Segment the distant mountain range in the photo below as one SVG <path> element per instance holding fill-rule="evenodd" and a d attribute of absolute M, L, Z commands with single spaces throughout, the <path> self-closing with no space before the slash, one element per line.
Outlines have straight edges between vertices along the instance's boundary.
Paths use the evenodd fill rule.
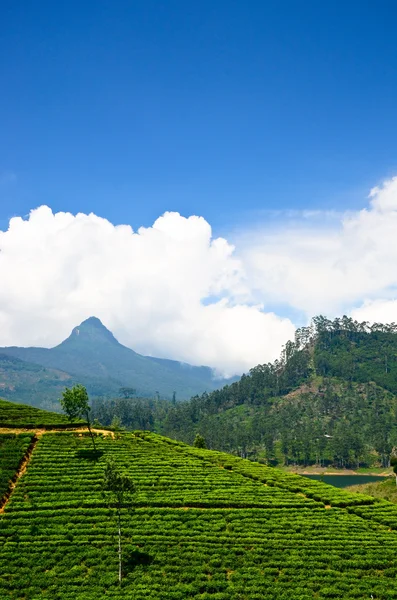
<path fill-rule="evenodd" d="M 110 331 L 95 317 L 91 317 L 75 328 L 67 339 L 52 349 L 33 347 L 10 347 L 0 348 L 0 395 L 7 399 L 24 402 L 44 408 L 57 408 L 59 396 L 65 387 L 78 383 L 85 385 L 92 397 L 119 395 L 121 388 L 133 388 L 137 396 L 172 398 L 174 391 L 177 400 L 189 398 L 194 395 L 219 388 L 236 380 L 215 379 L 211 367 L 197 367 L 176 361 L 144 356 L 119 343 Z"/>

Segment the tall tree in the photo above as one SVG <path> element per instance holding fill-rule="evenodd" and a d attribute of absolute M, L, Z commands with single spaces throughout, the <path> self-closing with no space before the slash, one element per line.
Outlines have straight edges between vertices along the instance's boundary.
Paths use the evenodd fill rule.
<path fill-rule="evenodd" d="M 78 384 L 71 388 L 66 388 L 62 394 L 62 398 L 60 400 L 61 405 L 70 422 L 77 420 L 75 419 L 85 418 L 94 448 L 95 453 L 96 451 L 96 446 L 94 436 L 92 430 L 91 431 L 90 414 L 89 397 L 86 388 L 82 385 Z"/>
<path fill-rule="evenodd" d="M 392 466 L 394 474 L 395 474 L 396 482 L 396 487 L 397 485 L 397 455 L 393 453 L 390 457 L 390 465 Z M 393 451 L 395 450 L 394 448 Z"/>
<path fill-rule="evenodd" d="M 136 389 L 131 387 L 121 387 L 119 390 L 120 395 L 124 398 L 127 399 L 134 397 L 134 396 L 136 393 Z"/>
<path fill-rule="evenodd" d="M 205 448 L 207 447 L 206 444 L 204 437 L 198 433 L 197 432 L 194 442 L 194 447 L 201 448 Z"/>
<path fill-rule="evenodd" d="M 126 475 L 120 472 L 116 464 L 112 458 L 108 458 L 106 463 L 102 485 L 102 489 L 103 495 L 107 502 L 111 506 L 115 506 L 117 512 L 118 532 L 118 547 L 119 569 L 119 585 L 121 585 L 122 579 L 122 540 L 121 517 L 121 509 L 124 504 L 126 494 L 132 494 L 135 490 L 135 486 L 133 481 Z"/>

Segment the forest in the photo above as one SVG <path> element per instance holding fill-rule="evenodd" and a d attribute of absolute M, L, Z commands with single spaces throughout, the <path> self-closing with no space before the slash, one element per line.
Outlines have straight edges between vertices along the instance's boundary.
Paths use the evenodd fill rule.
<path fill-rule="evenodd" d="M 97 399 L 93 401 L 93 416 L 102 424 L 134 429 L 151 430 L 192 444 L 197 432 L 204 437 L 207 447 L 230 452 L 274 465 L 318 465 L 354 468 L 361 466 L 388 466 L 390 454 L 397 443 L 397 325 L 359 323 L 346 316 L 332 320 L 319 316 L 314 318 L 309 326 L 297 329 L 294 340 L 286 344 L 279 359 L 272 363 L 255 366 L 238 381 L 221 389 L 195 396 L 188 401 L 180 402 L 155 399 L 129 398 Z"/>

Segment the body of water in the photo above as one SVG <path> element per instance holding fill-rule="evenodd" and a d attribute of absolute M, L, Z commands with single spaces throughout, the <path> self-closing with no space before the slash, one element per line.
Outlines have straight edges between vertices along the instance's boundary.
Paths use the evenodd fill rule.
<path fill-rule="evenodd" d="M 388 478 L 387 476 L 361 475 L 304 475 L 304 476 L 314 480 L 321 481 L 339 488 L 342 488 L 350 486 L 382 481 Z"/>

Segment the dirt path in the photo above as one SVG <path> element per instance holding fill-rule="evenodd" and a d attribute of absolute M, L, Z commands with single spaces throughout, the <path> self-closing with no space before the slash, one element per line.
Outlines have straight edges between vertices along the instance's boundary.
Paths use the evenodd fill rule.
<path fill-rule="evenodd" d="M 342 476 L 351 476 L 355 475 L 370 476 L 378 476 L 382 477 L 387 476 L 392 474 L 391 468 L 380 471 L 372 472 L 362 472 L 351 469 L 328 470 L 327 468 L 293 468 L 288 468 L 278 467 L 283 471 L 290 474 L 305 475 L 322 475 L 329 476 L 333 475 Z"/>
<path fill-rule="evenodd" d="M 40 428 L 42 429 L 32 428 L 8 428 L 0 427 L 0 434 L 7 434 L 12 433 L 19 434 L 28 433 L 26 432 L 34 433 L 37 437 L 47 433 L 73 432 L 80 433 L 84 433 L 89 431 L 87 427 L 64 429 L 48 429 Z M 113 431 L 101 429 L 91 428 L 92 432 L 106 435 L 110 435 L 113 439 L 115 435 Z"/>

